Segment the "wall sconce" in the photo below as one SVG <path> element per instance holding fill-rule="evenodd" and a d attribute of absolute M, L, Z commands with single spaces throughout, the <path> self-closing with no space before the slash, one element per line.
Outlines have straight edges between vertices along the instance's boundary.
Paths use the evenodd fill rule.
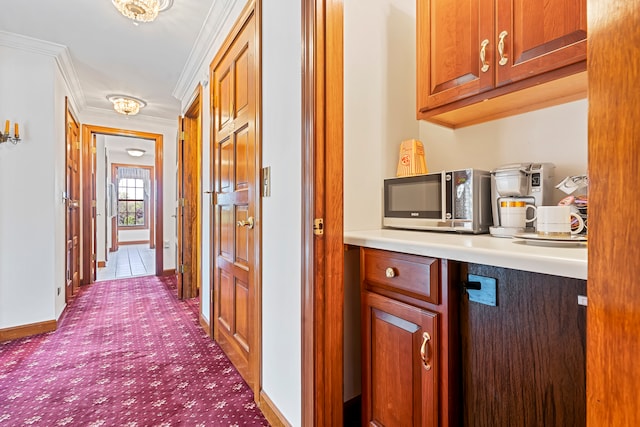
<path fill-rule="evenodd" d="M 21 141 L 19 134 L 19 127 L 18 123 L 14 123 L 14 134 L 12 137 L 9 132 L 10 125 L 10 121 L 6 119 L 4 133 L 0 133 L 0 143 L 4 143 L 8 141 L 15 145 Z"/>

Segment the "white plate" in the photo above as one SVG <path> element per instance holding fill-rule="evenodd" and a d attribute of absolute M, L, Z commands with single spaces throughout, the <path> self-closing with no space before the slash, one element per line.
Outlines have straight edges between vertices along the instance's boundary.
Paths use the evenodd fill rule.
<path fill-rule="evenodd" d="M 529 244 L 544 246 L 583 246 L 587 244 L 587 238 L 583 235 L 573 235 L 566 237 L 540 236 L 536 233 L 517 233 L 512 236 L 516 239 L 521 239 Z"/>

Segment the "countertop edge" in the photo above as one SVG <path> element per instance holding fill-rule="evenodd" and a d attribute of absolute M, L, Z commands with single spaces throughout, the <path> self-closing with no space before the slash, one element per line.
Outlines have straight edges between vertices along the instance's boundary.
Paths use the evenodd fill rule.
<path fill-rule="evenodd" d="M 438 236 L 440 242 L 418 241 L 413 236 L 420 236 L 421 231 L 415 232 L 406 231 L 406 235 L 412 239 L 404 239 L 393 234 L 399 234 L 394 230 L 386 231 L 380 230 L 348 231 L 344 233 L 344 243 L 352 245 L 412 254 L 494 266 L 532 272 L 587 280 L 587 270 L 586 249 L 582 248 L 571 249 L 573 256 L 554 256 L 556 248 L 546 248 L 545 252 L 538 248 L 530 249 L 510 246 L 506 243 L 515 244 L 511 239 L 502 239 L 484 236 L 460 235 Z M 473 247 L 474 241 L 482 244 L 489 242 L 496 247 Z M 487 238 L 497 240 L 493 241 L 482 241 Z"/>

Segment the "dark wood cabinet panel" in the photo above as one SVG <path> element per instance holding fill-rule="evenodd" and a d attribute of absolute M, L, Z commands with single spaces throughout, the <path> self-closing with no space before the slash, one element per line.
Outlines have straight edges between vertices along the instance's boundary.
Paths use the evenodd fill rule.
<path fill-rule="evenodd" d="M 363 296 L 363 363 L 367 368 L 363 377 L 363 413 L 366 425 L 377 426 L 438 426 L 437 394 L 438 352 L 438 314 L 405 304 L 377 294 L 364 291 Z"/>
<path fill-rule="evenodd" d="M 464 426 L 584 426 L 586 421 L 586 383 L 585 379 L 586 327 L 586 307 L 578 304 L 578 295 L 586 295 L 586 281 L 473 264 L 462 264 L 462 277 L 469 273 L 497 279 L 498 306 L 489 306 L 470 301 L 466 295 L 461 298 L 460 324 L 462 343 L 462 362 L 464 417 Z"/>

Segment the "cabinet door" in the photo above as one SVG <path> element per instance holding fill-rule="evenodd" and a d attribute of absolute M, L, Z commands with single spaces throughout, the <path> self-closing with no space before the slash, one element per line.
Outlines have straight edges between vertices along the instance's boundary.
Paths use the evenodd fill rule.
<path fill-rule="evenodd" d="M 390 298 L 364 291 L 363 299 L 363 416 L 367 426 L 438 426 L 438 392 L 437 388 L 438 360 L 437 314 L 395 301 Z"/>
<path fill-rule="evenodd" d="M 497 86 L 503 85 L 557 69 L 586 59 L 586 41 L 587 31 L 586 0 L 497 0 L 497 22 L 495 38 L 498 49 L 496 50 Z M 504 58 L 501 62 L 501 44 Z"/>
<path fill-rule="evenodd" d="M 495 74 L 493 60 L 495 55 L 494 30 L 494 0 L 458 0 L 452 1 L 430 0 L 417 0 L 417 109 L 422 112 L 493 88 Z M 484 61 L 488 67 L 482 68 L 481 51 L 484 42 Z"/>
<path fill-rule="evenodd" d="M 586 295 L 586 282 L 581 280 L 468 263 L 466 273 L 495 278 L 497 282 L 497 306 L 489 306 L 463 298 L 461 302 L 460 319 L 464 425 L 469 427 L 500 426 L 522 427 L 537 426 L 568 426 L 577 427 L 586 426 L 586 307 L 578 304 L 578 295 Z"/>

